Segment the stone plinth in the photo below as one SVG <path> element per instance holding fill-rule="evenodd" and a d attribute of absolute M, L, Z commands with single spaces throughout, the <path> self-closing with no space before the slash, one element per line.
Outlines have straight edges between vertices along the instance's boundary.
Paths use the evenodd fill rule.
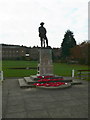
<path fill-rule="evenodd" d="M 40 54 L 40 62 L 39 60 L 40 63 L 38 65 L 39 74 L 42 75 L 46 75 L 53 74 L 53 70 L 52 59 L 52 49 L 48 48 L 41 48 L 39 52 Z"/>

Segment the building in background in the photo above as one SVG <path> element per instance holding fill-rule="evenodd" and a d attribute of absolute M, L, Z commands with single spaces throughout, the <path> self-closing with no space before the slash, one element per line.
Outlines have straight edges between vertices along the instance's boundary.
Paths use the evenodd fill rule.
<path fill-rule="evenodd" d="M 26 53 L 26 47 L 22 46 L 14 45 L 10 45 L 2 44 L 2 59 L 5 60 L 18 60 L 24 58 Z"/>
<path fill-rule="evenodd" d="M 29 47 L 16 45 L 12 45 L 2 44 L 2 60 L 31 60 L 38 61 L 39 59 L 39 49 L 41 48 L 38 47 L 34 47 L 36 46 L 32 47 Z M 52 48 L 53 60 L 57 60 L 60 59 L 60 48 Z"/>

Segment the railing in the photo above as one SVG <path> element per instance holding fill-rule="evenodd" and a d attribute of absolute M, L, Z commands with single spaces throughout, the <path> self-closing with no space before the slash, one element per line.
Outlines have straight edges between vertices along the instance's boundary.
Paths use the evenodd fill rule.
<path fill-rule="evenodd" d="M 77 75 L 80 79 L 89 78 L 90 76 L 90 70 L 77 70 Z"/>

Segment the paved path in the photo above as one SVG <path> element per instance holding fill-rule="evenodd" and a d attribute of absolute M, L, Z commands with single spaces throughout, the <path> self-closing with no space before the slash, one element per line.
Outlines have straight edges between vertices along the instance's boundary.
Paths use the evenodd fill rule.
<path fill-rule="evenodd" d="M 88 82 L 85 81 L 84 80 L 82 85 L 73 85 L 72 87 L 64 89 L 58 89 L 52 90 L 35 88 L 23 89 L 20 88 L 17 79 L 8 79 L 3 82 L 3 118 L 88 118 Z"/>

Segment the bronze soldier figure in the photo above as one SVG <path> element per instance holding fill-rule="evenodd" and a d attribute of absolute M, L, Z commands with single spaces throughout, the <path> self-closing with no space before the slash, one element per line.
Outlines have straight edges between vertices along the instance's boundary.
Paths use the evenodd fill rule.
<path fill-rule="evenodd" d="M 48 40 L 46 35 L 47 31 L 46 30 L 44 26 L 43 28 L 44 23 L 42 22 L 39 24 L 41 25 L 38 30 L 39 31 L 39 35 L 41 42 L 41 47 L 43 47 L 43 44 L 45 48 L 45 41 L 46 39 L 46 44 L 48 48 Z"/>

